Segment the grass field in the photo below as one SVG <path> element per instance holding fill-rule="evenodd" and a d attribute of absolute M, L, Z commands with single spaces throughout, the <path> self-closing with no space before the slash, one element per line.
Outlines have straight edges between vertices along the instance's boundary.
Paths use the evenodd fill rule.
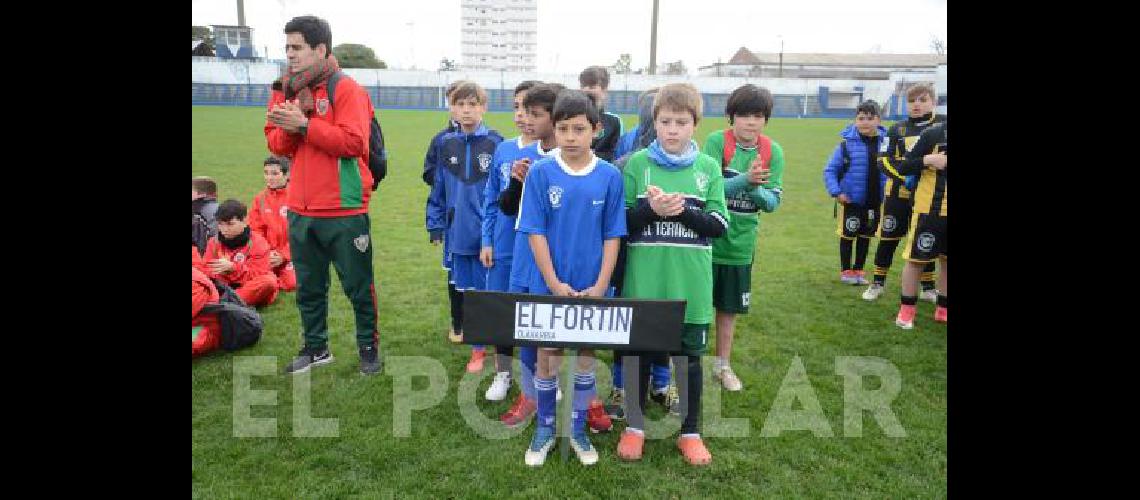
<path fill-rule="evenodd" d="M 276 405 L 254 406 L 252 417 L 276 417 L 277 437 L 234 438 L 235 357 L 272 356 L 278 372 L 300 347 L 300 324 L 293 294 L 284 294 L 262 312 L 266 327 L 260 344 L 234 354 L 217 353 L 192 362 L 192 495 L 196 498 L 303 498 L 608 497 L 675 498 L 684 496 L 747 498 L 941 498 L 946 496 L 946 327 L 932 322 L 933 304 L 921 301 L 914 331 L 895 328 L 902 258 L 897 254 L 884 297 L 872 304 L 859 298 L 863 288 L 839 284 L 832 202 L 822 187 L 821 170 L 843 124 L 840 120 L 774 119 L 766 132 L 783 146 L 787 163 L 783 203 L 776 213 L 762 215 L 750 313 L 738 322 L 732 365 L 746 388 L 738 393 L 718 392 L 713 377 L 706 375 L 706 407 L 718 399 L 720 416 L 746 420 L 749 437 L 706 437 L 714 461 L 705 469 L 684 465 L 672 439 L 648 440 L 643 463 L 622 463 L 616 457 L 617 431 L 592 437 L 602 457 L 597 465 L 584 468 L 573 457 L 563 462 L 558 447 L 539 470 L 522 465 L 533 427 L 510 439 L 483 439 L 466 425 L 456 398 L 470 348 L 447 343 L 448 305 L 439 249 L 427 243 L 423 206 L 429 189 L 419 180 L 428 139 L 445 124 L 445 112 L 383 110 L 381 114 L 390 154 L 389 174 L 371 202 L 383 356 L 426 356 L 447 367 L 448 392 L 439 405 L 413 413 L 409 437 L 397 437 L 394 428 L 392 363 L 381 376 L 366 378 L 359 374 L 350 307 L 334 278 L 330 303 L 330 347 L 337 361 L 311 372 L 311 417 L 338 419 L 339 438 L 294 437 L 293 381 L 279 374 L 252 377 L 253 390 L 276 391 Z M 262 132 L 263 108 L 192 107 L 192 173 L 216 178 L 221 197 L 248 201 L 262 188 L 261 163 L 267 152 Z M 836 373 L 837 356 L 879 356 L 895 366 L 901 375 L 901 390 L 890 406 L 907 435 L 888 437 L 869 411 L 862 414 L 862 436 L 853 437 L 844 432 L 844 378 Z M 777 437 L 760 436 L 778 394 L 809 389 L 802 383 L 780 389 L 798 357 L 833 437 L 818 437 L 808 430 L 786 431 Z M 486 402 L 481 395 L 493 378 L 489 367 L 476 392 L 479 411 L 492 420 L 506 410 L 518 387 L 501 403 Z M 486 121 L 509 138 L 516 135 L 509 114 L 493 113 Z M 727 124 L 722 117 L 702 121 L 695 136 L 701 143 L 708 133 Z M 599 374 L 598 394 L 609 394 L 609 371 Z M 418 391 L 428 384 L 421 377 L 411 386 Z M 879 384 L 870 376 L 863 383 L 871 390 Z M 627 129 L 637 117 L 625 116 Z"/>

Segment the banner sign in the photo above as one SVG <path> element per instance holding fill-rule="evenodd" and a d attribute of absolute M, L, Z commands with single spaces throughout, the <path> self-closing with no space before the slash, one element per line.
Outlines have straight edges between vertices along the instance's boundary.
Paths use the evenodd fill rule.
<path fill-rule="evenodd" d="M 640 299 L 563 297 L 483 291 L 465 291 L 464 295 L 462 328 L 464 344 L 586 348 L 674 352 L 680 350 L 685 301 L 676 300 L 650 300 Z"/>

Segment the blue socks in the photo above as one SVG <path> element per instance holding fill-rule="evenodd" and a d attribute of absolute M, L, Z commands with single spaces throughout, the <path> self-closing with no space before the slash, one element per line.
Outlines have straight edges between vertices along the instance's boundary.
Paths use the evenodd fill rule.
<path fill-rule="evenodd" d="M 596 397 L 595 376 L 593 372 L 586 373 L 575 373 L 574 380 L 573 412 L 572 417 L 572 428 L 574 433 L 579 433 L 584 431 L 587 418 L 587 410 L 591 401 Z"/>
<path fill-rule="evenodd" d="M 536 421 L 538 426 L 551 427 L 555 427 L 556 401 L 556 396 L 557 384 L 555 379 L 546 379 L 534 377 L 534 388 L 537 395 L 536 399 L 537 403 L 537 416 Z"/>

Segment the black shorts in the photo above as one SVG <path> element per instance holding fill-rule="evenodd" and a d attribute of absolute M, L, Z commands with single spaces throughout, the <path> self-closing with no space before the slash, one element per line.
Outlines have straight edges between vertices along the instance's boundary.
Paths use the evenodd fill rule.
<path fill-rule="evenodd" d="M 883 240 L 895 240 L 904 238 L 908 233 L 910 220 L 912 213 L 912 200 L 893 197 L 888 197 L 884 199 L 882 207 L 882 216 L 879 224 L 878 237 Z"/>
<path fill-rule="evenodd" d="M 947 254 L 948 241 L 947 236 L 947 217 L 934 214 L 920 214 L 916 213 L 912 215 L 910 233 L 903 257 L 909 261 L 926 263 L 941 257 L 945 258 Z"/>
<path fill-rule="evenodd" d="M 750 302 L 751 276 L 751 264 L 745 265 L 730 265 L 713 263 L 713 300 L 714 308 L 719 312 L 738 314 L 748 314 Z"/>
<path fill-rule="evenodd" d="M 874 236 L 878 220 L 879 207 L 869 207 L 850 204 L 840 204 L 836 234 L 845 239 L 852 239 L 858 237 L 864 237 L 869 238 Z"/>

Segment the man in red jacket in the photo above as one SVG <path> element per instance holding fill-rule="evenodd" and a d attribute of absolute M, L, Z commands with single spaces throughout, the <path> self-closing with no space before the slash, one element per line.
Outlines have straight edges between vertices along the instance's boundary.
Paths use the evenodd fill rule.
<path fill-rule="evenodd" d="M 203 258 L 208 269 L 208 277 L 222 281 L 232 287 L 245 303 L 252 307 L 260 307 L 272 303 L 278 293 L 277 278 L 270 269 L 269 258 L 270 245 L 260 236 L 252 232 L 246 222 L 246 207 L 239 201 L 230 199 L 219 205 L 217 213 L 219 233 L 209 240 Z"/>
<path fill-rule="evenodd" d="M 289 165 L 287 160 L 283 160 L 271 155 L 264 161 L 263 170 L 267 188 L 254 197 L 248 215 L 249 225 L 253 233 L 262 236 L 270 246 L 269 259 L 271 269 L 277 278 L 279 290 L 294 291 L 296 287 L 296 277 L 289 249 L 287 230 L 287 192 Z"/>
<path fill-rule="evenodd" d="M 342 74 L 336 85 L 335 98 L 330 102 L 327 81 L 341 70 L 331 52 L 331 30 L 327 22 L 312 15 L 292 18 L 285 26 L 288 73 L 274 84 L 264 129 L 270 151 L 276 155 L 293 157 L 291 185 L 288 191 L 288 237 L 297 279 L 297 302 L 303 326 L 304 344 L 297 356 L 285 369 L 286 373 L 306 372 L 311 366 L 331 362 L 327 330 L 329 275 L 329 263 L 334 263 L 344 290 L 354 309 L 357 344 L 361 361 L 360 371 L 365 374 L 380 373 L 382 366 L 378 354 L 377 312 L 373 272 L 368 204 L 373 178 L 367 166 L 369 132 L 373 110 L 367 92 L 351 78 Z"/>
<path fill-rule="evenodd" d="M 202 355 L 217 349 L 221 343 L 221 326 L 216 314 L 204 314 L 200 312 L 207 303 L 215 303 L 219 301 L 220 296 L 216 288 L 204 271 L 206 267 L 196 248 L 192 246 L 192 358 Z"/>

